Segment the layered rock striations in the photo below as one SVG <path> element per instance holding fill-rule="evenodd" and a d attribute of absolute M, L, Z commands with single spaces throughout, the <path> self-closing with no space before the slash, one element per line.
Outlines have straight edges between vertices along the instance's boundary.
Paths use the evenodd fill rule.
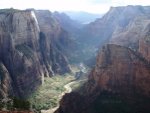
<path fill-rule="evenodd" d="M 150 96 L 150 88 L 149 90 L 150 83 L 149 85 L 150 77 L 150 72 L 149 70 L 150 66 L 146 59 L 138 53 L 135 52 L 127 48 L 117 45 L 110 44 L 103 47 L 97 58 L 97 64 L 94 69 L 90 75 L 90 77 L 89 81 L 95 81 L 94 83 L 91 87 L 91 89 L 98 87 L 99 89 L 103 91 L 104 90 L 111 91 L 117 93 L 121 93 L 125 95 L 131 94 L 134 93 L 140 93 L 143 95 Z"/>
<path fill-rule="evenodd" d="M 47 10 L 36 10 L 38 11 L 34 11 L 37 18 L 38 24 L 40 28 L 40 39 L 39 44 L 40 42 L 40 48 L 42 52 L 42 57 L 45 65 L 48 71 L 48 72 L 57 73 L 63 74 L 70 71 L 70 67 L 69 67 L 67 58 L 69 47 L 71 50 L 72 46 L 71 44 L 73 43 L 69 36 L 68 32 L 67 32 L 63 29 L 62 28 L 57 20 L 53 17 L 51 12 Z"/>
<path fill-rule="evenodd" d="M 0 59 L 2 63 L 8 71 L 9 75 L 10 75 L 11 81 L 8 80 L 13 88 L 13 94 L 19 97 L 25 96 L 25 94 L 30 92 L 34 90 L 34 88 L 38 86 L 41 82 L 41 74 L 43 73 L 40 64 L 38 53 L 39 49 L 38 47 L 39 31 L 35 20 L 30 11 L 16 11 L 14 12 L 4 13 L 0 14 L 0 44 Z M 4 77 L 3 73 L 1 76 Z"/>
<path fill-rule="evenodd" d="M 150 22 L 145 28 L 143 31 L 145 32 L 141 35 L 143 35 L 143 39 L 142 37 L 139 41 L 139 50 L 138 50 L 144 57 L 149 63 L 150 61 Z"/>
<path fill-rule="evenodd" d="M 89 80 L 83 88 L 80 93 L 76 92 L 70 93 L 71 94 L 66 94 L 62 100 L 60 102 L 60 106 L 56 113 L 76 113 L 76 110 L 78 110 L 78 113 L 99 113 L 104 112 L 108 113 L 113 112 L 118 113 L 123 112 L 127 113 L 136 112 L 138 113 L 143 112 L 147 113 L 150 111 L 149 107 L 150 103 L 149 101 L 150 97 L 150 65 L 144 57 L 139 53 L 135 52 L 128 48 L 118 45 L 110 44 L 105 46 L 104 46 L 98 55 L 97 58 L 96 66 L 95 67 L 92 71 L 89 76 Z"/>
<path fill-rule="evenodd" d="M 120 7 L 111 7 L 109 11 L 101 18 L 96 20 L 97 21 L 92 22 L 86 26 L 85 26 L 83 34 L 83 36 L 86 36 L 86 39 L 89 41 L 93 41 L 93 43 L 99 46 L 110 41 L 110 43 L 118 44 L 129 47 L 136 48 L 137 46 L 136 44 L 141 37 L 142 39 L 141 33 L 149 23 L 149 18 L 150 10 L 149 6 L 145 7 L 141 6 L 134 6 L 128 5 L 130 6 Z"/>
<path fill-rule="evenodd" d="M 73 39 L 75 37 L 76 39 L 75 35 L 76 36 L 80 29 L 80 27 L 81 29 L 83 25 L 77 21 L 71 19 L 68 15 L 64 13 L 54 12 L 53 15 L 58 21 L 62 27 L 64 29 L 70 33 L 74 36 Z"/>
<path fill-rule="evenodd" d="M 139 44 L 139 40 L 140 40 L 145 37 L 142 35 L 144 35 L 147 33 L 143 30 L 147 29 L 150 23 L 150 18 L 149 16 L 150 12 L 149 7 L 136 6 L 136 7 L 131 6 L 129 7 L 124 8 L 125 11 L 123 13 L 124 18 L 129 20 L 127 24 L 125 25 L 127 26 L 117 26 L 117 27 L 114 31 L 110 39 L 110 43 L 117 44 L 124 46 L 129 47 L 135 50 L 138 50 Z M 133 16 L 130 16 L 131 15 Z M 129 18 L 131 19 L 128 19 Z"/>
<path fill-rule="evenodd" d="M 88 31 L 93 31 L 93 34 L 90 36 L 102 38 L 102 41 L 100 38 L 99 40 L 104 42 L 100 44 L 111 43 L 102 47 L 99 52 L 97 57 L 96 64 L 94 68 L 89 75 L 89 79 L 87 83 L 79 90 L 81 92 L 75 92 L 65 95 L 63 99 L 60 102 L 60 106 L 56 113 L 76 113 L 78 108 L 78 113 L 112 113 L 110 112 L 117 113 L 150 113 L 149 105 L 150 107 L 150 52 L 150 44 L 149 42 L 150 28 L 149 24 L 150 20 L 149 16 L 150 12 L 150 7 L 134 6 L 123 7 L 111 8 L 109 12 L 102 18 L 88 25 L 87 29 L 91 29 Z M 76 107 L 79 103 L 80 106 Z M 77 98 L 77 100 L 74 99 Z"/>
<path fill-rule="evenodd" d="M 11 79 L 8 71 L 5 66 L 1 63 L 0 64 L 0 73 L 2 76 L 0 78 L 0 96 L 1 98 L 0 99 L 5 98 L 9 96 L 8 94 L 12 93 Z"/>
<path fill-rule="evenodd" d="M 55 74 L 56 73 L 62 74 L 70 71 L 70 68 L 66 57 L 63 53 L 63 43 L 62 46 L 58 46 L 63 37 L 66 41 L 68 38 L 64 31 L 60 28 L 55 19 L 51 18 L 48 18 L 50 23 L 46 22 L 47 18 L 43 17 L 42 19 L 39 19 L 37 15 L 35 15 L 34 11 L 26 10 L 28 11 L 23 11 L 11 9 L 7 9 L 0 12 L 0 67 L 1 71 L 0 76 L 0 96 L 1 94 L 3 98 L 9 95 L 13 96 L 22 97 L 26 97 L 34 91 L 41 83 L 41 77 L 44 76 L 51 76 Z M 46 23 L 45 25 L 42 26 L 43 23 Z M 49 14 L 48 12 L 47 17 Z"/>

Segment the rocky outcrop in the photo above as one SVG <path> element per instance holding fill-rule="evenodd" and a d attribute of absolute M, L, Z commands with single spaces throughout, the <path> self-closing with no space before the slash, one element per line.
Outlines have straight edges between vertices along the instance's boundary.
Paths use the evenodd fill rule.
<path fill-rule="evenodd" d="M 138 43 L 140 39 L 144 37 L 143 34 L 144 33 L 145 35 L 145 31 L 144 30 L 146 29 L 150 22 L 149 13 L 150 15 L 149 7 L 147 10 L 146 7 L 138 6 L 136 7 L 129 7 L 128 9 L 128 7 L 124 9 L 126 11 L 124 14 L 124 16 L 127 16 L 123 18 L 128 18 L 130 17 L 130 19 L 127 25 L 126 23 L 126 26 L 117 26 L 117 27 L 114 31 L 110 39 L 110 43 L 117 44 L 124 46 L 129 47 L 133 49 L 138 50 L 139 45 Z M 133 15 L 133 16 L 126 15 L 128 14 Z M 132 11 L 132 12 L 130 11 L 131 9 Z M 129 14 L 132 13 L 134 14 Z M 126 12 L 130 12 L 128 13 Z"/>
<path fill-rule="evenodd" d="M 36 10 L 38 11 L 34 11 L 37 18 L 38 24 L 40 28 L 40 41 L 39 39 L 40 44 L 40 48 L 42 52 L 42 57 L 44 61 L 44 65 L 45 64 L 47 69 L 49 73 L 58 73 L 63 74 L 70 71 L 70 67 L 69 67 L 67 58 L 66 57 L 68 53 L 68 48 L 72 49 L 72 45 L 71 44 L 73 43 L 71 39 L 69 38 L 69 34 L 64 30 L 63 30 L 58 21 L 54 18 L 53 17 L 50 11 L 46 10 Z"/>
<path fill-rule="evenodd" d="M 11 11 L 8 13 L 4 13 L 0 14 L 0 59 L 2 63 L 3 63 L 8 71 L 9 78 L 11 78 L 12 82 L 11 82 L 13 89 L 13 95 L 15 95 L 19 97 L 24 97 L 33 91 L 34 91 L 37 86 L 41 84 L 41 81 L 42 69 L 40 65 L 40 61 L 38 59 L 38 49 L 39 30 L 37 26 L 36 22 L 33 16 L 31 15 L 34 13 L 27 11 L 19 11 L 11 12 Z M 2 75 L 0 76 L 4 76 L 6 75 Z"/>
<path fill-rule="evenodd" d="M 139 50 L 138 50 L 144 57 L 149 63 L 150 61 L 150 24 L 148 24 L 144 31 L 143 36 L 144 37 L 139 40 Z"/>
<path fill-rule="evenodd" d="M 92 71 L 89 76 L 89 80 L 87 84 L 84 88 L 85 92 L 83 94 L 85 95 L 75 94 L 73 93 L 69 95 L 70 99 L 64 96 L 64 97 L 60 103 L 60 108 L 55 112 L 58 113 L 76 113 L 72 109 L 69 111 L 65 111 L 70 108 L 74 108 L 74 106 L 78 103 L 80 103 L 80 105 L 77 109 L 80 111 L 77 113 L 85 113 L 83 112 L 91 113 L 110 112 L 115 111 L 115 113 L 120 113 L 121 111 L 126 113 L 135 112 L 139 113 L 141 112 L 139 111 L 144 112 L 145 110 L 150 111 L 149 107 L 150 103 L 146 101 L 145 100 L 145 99 L 149 100 L 150 94 L 150 69 L 149 71 L 150 66 L 146 59 L 143 58 L 143 56 L 136 52 L 131 50 L 131 49 L 121 46 L 112 44 L 110 44 L 103 47 L 98 56 L 95 68 Z M 76 96 L 81 98 L 80 101 L 73 100 Z M 68 102 L 72 102 L 73 101 L 74 104 L 67 104 Z M 83 91 L 83 89 L 80 90 Z"/>
<path fill-rule="evenodd" d="M 117 44 L 129 47 L 136 48 L 139 46 L 136 44 L 141 37 L 142 39 L 141 33 L 149 23 L 149 19 L 150 9 L 147 5 L 147 7 L 139 6 L 134 6 L 128 5 L 130 6 L 120 7 L 111 7 L 109 11 L 101 18 L 87 25 L 84 29 L 83 36 L 86 36 L 86 40 L 88 41 L 92 41 L 96 46 L 101 46 L 105 43 L 109 43 L 107 42 L 110 41 L 110 43 Z"/>
<path fill-rule="evenodd" d="M 66 57 L 63 53 L 64 48 L 63 43 L 67 47 L 68 36 L 66 32 L 62 29 L 54 18 L 49 18 L 50 13 L 44 14 L 44 12 L 41 12 L 41 15 L 35 15 L 35 11 L 29 10 L 23 11 L 11 9 L 7 9 L 0 12 L 0 54 L 1 70 L 0 79 L 1 83 L 0 94 L 4 97 L 8 95 L 20 97 L 26 97 L 34 91 L 35 91 L 37 87 L 41 84 L 42 80 L 41 81 L 42 76 L 52 76 L 56 73 L 61 74 L 71 71 Z M 39 20 L 39 16 L 42 16 Z"/>
<path fill-rule="evenodd" d="M 12 93 L 12 89 L 11 82 L 12 82 L 8 71 L 4 65 L 0 62 L 0 76 L 1 74 L 0 79 L 0 99 L 8 97 L 10 93 L 11 94 Z"/>
<path fill-rule="evenodd" d="M 108 46 L 104 46 L 101 51 L 97 58 L 97 64 L 91 74 L 89 82 L 90 81 L 95 81 L 95 82 L 91 87 L 91 89 L 98 87 L 101 90 L 105 90 L 120 93 L 126 95 L 134 93 L 142 93 L 142 95 L 150 96 L 150 88 L 149 90 L 150 83 L 149 85 L 150 77 L 150 72 L 149 70 L 150 66 L 146 60 L 139 54 L 127 48 L 121 46 L 113 45 L 106 45 Z"/>
<path fill-rule="evenodd" d="M 150 12 L 150 7 L 134 6 L 128 6 L 124 7 L 111 8 L 109 12 L 100 19 L 88 25 L 86 29 L 88 31 L 92 31 L 92 33 L 89 32 L 92 38 L 99 38 L 99 42 L 96 44 L 112 43 L 102 47 L 97 57 L 96 64 L 94 68 L 89 75 L 89 79 L 87 83 L 79 90 L 78 94 L 70 93 L 72 94 L 67 94 L 69 98 L 64 97 L 60 103 L 60 106 L 56 113 L 76 113 L 78 108 L 78 113 L 112 113 L 110 112 L 119 113 L 142 113 L 140 112 L 146 113 L 150 113 L 150 87 L 150 56 L 149 29 L 150 28 L 149 24 L 150 20 L 149 16 Z M 80 103 L 80 106 L 75 109 L 68 109 L 73 107 L 78 104 L 76 103 Z M 80 98 L 80 100 L 75 101 L 74 98 Z M 72 104 L 67 104 L 69 102 Z M 73 100 L 73 104 L 71 103 Z"/>
<path fill-rule="evenodd" d="M 69 16 L 64 13 L 54 12 L 53 14 L 54 18 L 56 18 L 62 27 L 64 29 L 70 33 L 74 36 L 78 34 L 75 33 L 78 33 L 80 29 L 83 25 L 76 21 L 71 19 Z"/>
<path fill-rule="evenodd" d="M 84 60 L 88 57 L 90 57 L 86 54 L 87 55 L 82 55 L 84 54 L 86 50 L 85 51 L 83 47 L 82 49 L 83 44 L 79 37 L 81 33 L 80 32 L 82 28 L 84 25 L 78 22 L 79 21 L 72 20 L 69 16 L 64 13 L 55 12 L 52 14 L 55 19 L 56 17 L 56 19 L 59 23 L 62 28 L 69 33 L 69 37 L 72 37 L 69 39 L 71 39 L 69 43 L 70 43 L 71 46 L 69 46 L 70 49 L 68 50 L 67 48 L 67 58 L 69 59 L 70 63 L 79 63 L 84 61 L 82 60 Z M 75 52 L 72 52 L 73 51 Z"/>
<path fill-rule="evenodd" d="M 148 6 L 134 6 L 128 5 L 130 6 L 120 7 L 111 7 L 109 11 L 101 18 L 100 18 L 93 22 L 84 26 L 82 30 L 81 28 L 80 34 L 81 34 L 78 38 L 78 42 L 83 42 L 84 40 L 84 44 L 81 43 L 80 47 L 83 48 L 80 50 L 88 51 L 88 55 L 86 52 L 80 56 L 84 56 L 84 58 L 88 58 L 86 57 L 89 56 L 91 57 L 87 59 L 89 60 L 96 52 L 97 54 L 97 50 L 107 43 L 120 45 L 131 48 L 132 49 L 138 51 L 140 48 L 139 42 L 141 43 L 146 34 L 146 30 L 148 27 L 150 23 L 150 16 L 149 18 L 150 11 L 150 7 Z M 82 52 L 83 51 L 79 52 L 82 53 Z M 89 50 L 91 49 L 92 51 Z"/>
<path fill-rule="evenodd" d="M 101 48 L 104 44 L 110 43 L 124 46 L 129 47 L 133 49 L 138 50 L 138 45 L 139 39 L 143 38 L 142 37 L 141 34 L 149 22 L 149 13 L 150 15 L 149 7 L 135 6 L 128 6 L 126 7 L 111 7 L 109 11 L 101 18 L 100 18 L 95 21 L 88 24 L 83 27 L 80 32 L 80 36 L 78 37 L 78 41 L 80 42 L 84 42 L 84 44 L 81 43 L 80 47 L 85 51 L 89 51 L 87 52 L 91 54 L 83 54 L 86 59 L 87 55 L 91 57 L 87 59 L 91 59 L 92 56 L 90 55 L 94 55 L 100 47 Z M 89 50 L 91 49 L 92 51 Z"/>

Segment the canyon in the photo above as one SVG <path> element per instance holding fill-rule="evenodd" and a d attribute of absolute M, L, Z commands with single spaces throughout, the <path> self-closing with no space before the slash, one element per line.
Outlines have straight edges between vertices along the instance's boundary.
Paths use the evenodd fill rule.
<path fill-rule="evenodd" d="M 150 20 L 149 16 L 150 12 L 150 7 L 134 6 L 127 6 L 125 7 L 112 7 L 107 14 L 104 15 L 101 19 L 97 19 L 95 22 L 88 24 L 85 30 L 85 33 L 88 33 L 87 37 L 90 38 L 86 40 L 95 40 L 95 41 L 99 38 L 100 49 L 98 53 L 95 66 L 89 74 L 88 81 L 81 87 L 79 91 L 70 93 L 71 94 L 66 94 L 60 102 L 60 107 L 55 113 L 101 113 L 150 113 L 149 105 L 150 106 L 149 99 L 150 101 L 150 73 L 149 68 L 150 70 L 149 53 L 149 30 Z"/>
<path fill-rule="evenodd" d="M 59 24 L 56 20 L 52 18 L 50 11 L 36 11 L 28 10 L 24 11 L 9 9 L 0 13 L 0 50 L 1 72 L 2 76 L 1 81 L 1 91 L 0 93 L 2 98 L 10 95 L 13 96 L 13 95 L 22 98 L 26 97 L 34 91 L 42 82 L 42 76 L 54 76 L 55 73 L 59 73 L 61 74 L 71 71 L 69 66 L 68 61 L 63 51 L 65 51 L 64 46 L 62 50 L 62 44 L 69 47 L 71 40 L 68 39 L 68 34 L 61 28 Z"/>
<path fill-rule="evenodd" d="M 130 6 L 115 7 L 111 7 L 109 11 L 102 17 L 88 24 L 82 24 L 72 19 L 64 13 L 55 12 L 53 13 L 47 10 L 40 10 L 30 9 L 24 10 L 6 9 L 0 11 L 0 88 L 0 98 L 5 98 L 12 96 L 22 99 L 26 99 L 41 86 L 43 82 L 43 78 L 47 78 L 59 75 L 63 76 L 63 75 L 72 71 L 71 66 L 82 62 L 91 68 L 91 73 L 86 74 L 88 81 L 81 85 L 78 89 L 66 92 L 60 101 L 59 106 L 55 113 L 150 113 L 150 32 L 150 6 Z"/>

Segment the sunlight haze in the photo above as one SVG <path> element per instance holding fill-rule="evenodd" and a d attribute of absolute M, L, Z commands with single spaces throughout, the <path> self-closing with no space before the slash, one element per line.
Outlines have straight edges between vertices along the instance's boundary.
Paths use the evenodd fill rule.
<path fill-rule="evenodd" d="M 29 8 L 42 9 L 49 9 L 51 11 L 83 11 L 93 13 L 104 13 L 108 11 L 111 5 L 112 6 L 117 6 L 134 5 L 149 5 L 147 1 L 148 0 L 1 0 L 0 3 L 0 7 L 3 8 L 8 8 L 25 9 Z"/>

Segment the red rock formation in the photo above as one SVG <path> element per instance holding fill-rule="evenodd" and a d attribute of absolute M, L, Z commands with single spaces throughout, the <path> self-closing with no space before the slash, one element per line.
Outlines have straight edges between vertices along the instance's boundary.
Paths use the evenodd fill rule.
<path fill-rule="evenodd" d="M 149 102 L 150 96 L 150 46 L 149 39 L 150 33 L 149 26 L 150 21 L 149 17 L 150 11 L 149 7 L 135 6 L 128 6 L 124 7 L 113 8 L 102 18 L 88 25 L 86 30 L 88 31 L 87 35 L 91 38 L 99 38 L 99 43 L 101 43 L 100 41 L 107 42 L 109 38 L 111 44 L 109 44 L 101 48 L 100 52 L 97 57 L 96 65 L 89 75 L 89 80 L 82 90 L 80 91 L 84 91 L 84 100 L 78 101 L 73 101 L 75 104 L 80 103 L 84 103 L 84 105 L 80 104 L 81 106 L 78 107 L 79 113 L 112 113 L 110 112 L 119 113 L 123 112 L 128 113 L 150 113 L 150 100 Z M 74 94 L 71 94 L 67 97 L 71 98 L 69 99 L 65 96 L 61 102 L 60 108 L 55 113 L 76 113 L 76 110 L 70 109 L 70 111 L 65 111 L 71 108 L 75 108 L 68 103 L 78 95 L 70 96 Z M 77 97 L 78 99 L 81 95 Z"/>
<path fill-rule="evenodd" d="M 149 71 L 150 66 L 149 65 L 144 58 L 140 56 L 141 55 L 127 48 L 120 46 L 111 44 L 111 45 L 104 46 L 101 51 L 97 58 L 97 64 L 94 69 L 90 75 L 90 80 L 88 81 L 94 81 L 94 83 L 91 87 L 93 90 L 93 87 L 97 88 L 97 87 L 101 90 L 111 91 L 117 93 L 121 93 L 125 95 L 131 94 L 134 93 L 140 93 L 143 95 L 150 96 L 150 69 Z"/>
<path fill-rule="evenodd" d="M 54 113 L 76 113 L 78 109 L 78 113 L 97 113 L 104 112 L 108 113 L 113 112 L 118 113 L 123 112 L 127 113 L 136 112 L 138 113 L 143 112 L 146 110 L 146 113 L 149 113 L 150 109 L 149 108 L 150 102 L 148 101 L 150 97 L 150 66 L 148 62 L 140 54 L 128 48 L 119 45 L 109 44 L 105 46 L 104 46 L 101 50 L 97 57 L 97 60 L 95 68 L 92 71 L 89 76 L 89 80 L 84 88 L 84 93 L 82 88 L 80 91 L 85 95 L 75 94 L 73 93 L 65 95 L 63 99 L 61 100 L 59 109 Z M 79 104 L 81 105 L 77 106 L 75 106 Z"/>
<path fill-rule="evenodd" d="M 87 38 L 83 40 L 85 40 L 88 42 L 94 43 L 94 45 L 99 46 L 101 47 L 104 43 L 108 43 L 109 40 L 111 42 L 109 43 L 118 44 L 124 46 L 135 48 L 137 49 L 138 46 L 137 43 L 138 42 L 140 38 L 142 38 L 141 34 L 149 22 L 149 16 L 150 12 L 149 7 L 136 6 L 132 6 L 128 5 L 130 6 L 120 7 L 111 7 L 109 11 L 101 18 L 96 20 L 97 21 L 92 22 L 84 27 L 84 30 L 83 37 L 80 38 L 85 38 L 85 37 Z"/>
<path fill-rule="evenodd" d="M 144 33 L 143 34 L 143 38 L 139 40 L 139 51 L 149 63 L 150 61 L 150 25 L 149 23 L 145 29 Z"/>

